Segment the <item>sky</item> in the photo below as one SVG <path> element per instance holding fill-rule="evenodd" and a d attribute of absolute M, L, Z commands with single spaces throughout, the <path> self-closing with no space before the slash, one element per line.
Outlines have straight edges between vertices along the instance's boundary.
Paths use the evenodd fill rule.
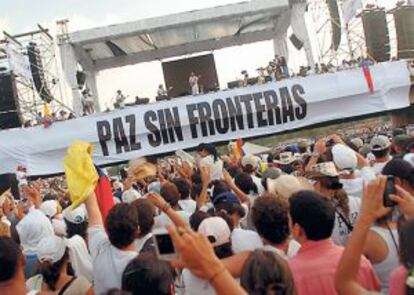
<path fill-rule="evenodd" d="M 52 32 L 56 32 L 56 20 L 69 18 L 69 30 L 74 31 L 94 27 L 119 23 L 180 12 L 240 2 L 242 0 L 152 0 L 148 1 L 126 0 L 42 0 L 38 1 L 28 0 L 0 0 L 0 33 L 4 30 L 12 34 L 17 34 L 35 29 L 38 23 L 45 27 L 50 28 Z M 123 89 L 124 93 L 129 94 L 131 98 L 137 95 L 141 97 L 154 97 L 158 84 L 163 81 L 161 63 L 153 62 L 102 71 L 97 78 L 100 101 L 105 106 L 112 97 L 117 89 Z M 217 70 L 221 87 L 225 87 L 226 82 L 233 80 L 238 77 L 241 70 L 247 70 L 253 74 L 256 68 L 267 64 L 269 60 L 273 58 L 273 46 L 271 41 L 252 44 L 214 51 Z M 386 6 L 390 8 L 397 0 L 364 0 Z"/>

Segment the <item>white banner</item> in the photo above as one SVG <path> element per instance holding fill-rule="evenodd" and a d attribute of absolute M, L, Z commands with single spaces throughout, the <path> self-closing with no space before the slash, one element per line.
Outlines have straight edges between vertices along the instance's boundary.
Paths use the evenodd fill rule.
<path fill-rule="evenodd" d="M 8 130 L 0 132 L 0 174 L 9 172 L 14 173 L 18 164 L 25 166 L 29 175 L 44 175 L 63 172 L 63 157 L 69 145 L 78 139 L 92 143 L 95 147 L 93 159 L 97 165 L 115 163 L 143 156 L 175 151 L 196 146 L 200 143 L 224 141 L 278 133 L 318 123 L 402 108 L 409 106 L 409 97 L 410 81 L 408 68 L 404 61 L 378 64 L 370 68 L 376 93 L 370 94 L 362 69 L 350 70 L 331 74 L 317 75 L 304 78 L 298 78 L 193 97 L 191 96 L 174 100 L 133 107 L 109 113 L 102 113 L 86 117 L 55 123 L 47 129 L 41 126 L 32 128 Z"/>
<path fill-rule="evenodd" d="M 342 5 L 343 18 L 346 25 L 347 24 L 348 24 L 351 19 L 356 15 L 357 10 L 362 8 L 362 1 L 360 0 L 343 0 Z"/>
<path fill-rule="evenodd" d="M 21 53 L 20 53 L 9 45 L 6 47 L 6 51 L 10 67 L 10 69 L 15 75 L 20 76 L 28 80 L 32 80 L 32 74 L 30 68 L 30 63 L 28 59 L 28 57 Z"/>

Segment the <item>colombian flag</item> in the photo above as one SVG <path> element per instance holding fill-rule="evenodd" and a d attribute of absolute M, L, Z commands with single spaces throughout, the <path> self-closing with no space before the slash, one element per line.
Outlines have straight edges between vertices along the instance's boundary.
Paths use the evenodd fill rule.
<path fill-rule="evenodd" d="M 369 89 L 371 94 L 374 94 L 375 91 L 372 76 L 369 68 L 369 64 L 367 62 L 363 62 L 362 65 L 363 72 Z"/>
<path fill-rule="evenodd" d="M 109 179 L 105 174 L 102 169 L 101 169 L 97 167 L 96 168 L 98 175 L 98 180 L 97 184 L 95 188 L 95 193 L 98 203 L 101 214 L 104 221 L 106 220 L 106 217 L 111 209 L 114 205 L 111 183 Z"/>

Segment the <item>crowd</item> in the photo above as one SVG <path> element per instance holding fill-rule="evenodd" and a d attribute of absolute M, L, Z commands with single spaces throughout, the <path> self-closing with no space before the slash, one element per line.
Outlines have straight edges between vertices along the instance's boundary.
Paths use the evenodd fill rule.
<path fill-rule="evenodd" d="M 227 154 L 219 155 L 214 144 L 199 144 L 196 158 L 181 152 L 176 159 L 142 159 L 134 161 L 119 175 L 111 175 L 109 198 L 90 186 L 97 185 L 87 176 L 89 157 L 79 156 L 75 161 L 65 160 L 73 169 L 64 177 L 20 183 L 20 201 L 7 190 L 0 198 L 0 295 L 38 294 L 256 294 L 414 294 L 414 139 L 401 128 L 387 134 L 370 134 L 363 138 L 330 135 L 313 142 L 302 140 L 264 155 L 243 154 L 233 142 L 229 144 Z M 74 169 L 75 162 L 82 166 Z"/>

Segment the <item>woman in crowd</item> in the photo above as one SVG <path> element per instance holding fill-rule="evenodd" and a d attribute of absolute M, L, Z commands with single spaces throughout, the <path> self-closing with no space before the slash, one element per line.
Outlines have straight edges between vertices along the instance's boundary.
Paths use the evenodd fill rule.
<path fill-rule="evenodd" d="M 314 166 L 310 177 L 315 181 L 314 187 L 316 191 L 329 198 L 334 204 L 336 213 L 334 231 L 333 229 L 332 238 L 335 243 L 339 245 L 345 245 L 348 237 L 352 230 L 359 212 L 360 204 L 360 199 L 358 198 L 347 195 L 339 178 L 338 173 L 333 162 L 324 162 Z"/>
<path fill-rule="evenodd" d="M 61 295 L 82 294 L 92 295 L 94 294 L 91 283 L 86 279 L 82 277 L 75 277 L 68 274 L 70 272 L 69 251 L 64 240 L 61 237 L 53 236 L 41 240 L 38 244 L 36 253 L 40 266 L 40 274 L 30 278 L 27 282 L 28 289 L 34 291 L 39 291 L 56 292 Z"/>
<path fill-rule="evenodd" d="M 276 295 L 280 294 L 289 295 L 295 295 L 296 293 L 293 278 L 287 262 L 281 257 L 275 253 L 263 250 L 255 250 L 250 256 L 244 264 L 240 279 L 241 286 L 245 289 L 248 294 L 253 295 Z"/>

